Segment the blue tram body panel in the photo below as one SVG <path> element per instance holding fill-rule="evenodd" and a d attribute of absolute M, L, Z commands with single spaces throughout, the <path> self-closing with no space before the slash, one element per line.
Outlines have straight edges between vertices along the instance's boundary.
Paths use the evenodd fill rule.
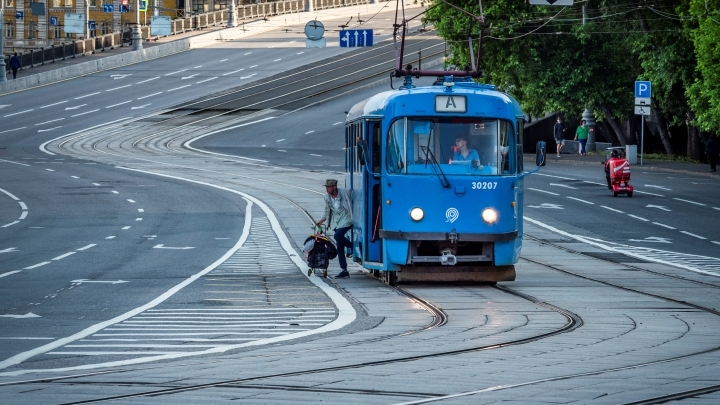
<path fill-rule="evenodd" d="M 408 274 L 415 271 L 427 273 L 514 265 L 518 261 L 522 243 L 523 168 L 522 161 L 522 133 L 523 115 L 517 100 L 491 86 L 456 81 L 453 85 L 418 87 L 380 93 L 352 107 L 346 119 L 346 187 L 354 188 L 354 256 L 367 268 Z"/>

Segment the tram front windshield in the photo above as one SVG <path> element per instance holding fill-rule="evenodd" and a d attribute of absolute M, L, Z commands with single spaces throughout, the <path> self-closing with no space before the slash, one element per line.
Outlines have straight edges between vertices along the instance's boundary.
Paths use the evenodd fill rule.
<path fill-rule="evenodd" d="M 496 119 L 464 118 L 402 118 L 394 121 L 390 128 L 387 138 L 387 157 L 386 162 L 388 172 L 394 174 L 436 174 L 434 166 L 439 166 L 446 175 L 509 175 L 516 174 L 517 160 L 511 140 L 512 132 L 512 124 L 508 121 Z"/>

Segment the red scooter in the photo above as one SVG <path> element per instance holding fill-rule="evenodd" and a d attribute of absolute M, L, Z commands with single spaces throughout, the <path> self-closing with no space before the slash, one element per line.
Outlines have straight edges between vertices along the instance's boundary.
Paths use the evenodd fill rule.
<path fill-rule="evenodd" d="M 633 186 L 629 185 L 630 175 L 630 165 L 627 159 L 625 159 L 624 148 L 608 148 L 606 151 L 606 156 L 607 160 L 605 164 L 606 179 L 608 184 L 608 188 L 613 191 L 614 198 L 621 194 L 627 194 L 628 197 L 632 197 L 633 193 Z"/>

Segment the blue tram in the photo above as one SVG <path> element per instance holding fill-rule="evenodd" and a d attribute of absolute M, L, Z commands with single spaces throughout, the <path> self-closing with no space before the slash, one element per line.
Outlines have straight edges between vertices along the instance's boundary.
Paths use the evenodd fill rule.
<path fill-rule="evenodd" d="M 495 90 L 493 86 L 478 84 L 470 80 L 458 81 L 449 76 L 439 85 L 417 87 L 407 84 L 399 90 L 383 92 L 353 106 L 346 118 L 346 188 L 352 188 L 354 197 L 353 259 L 390 283 L 412 281 L 475 281 L 484 282 L 513 281 L 522 243 L 523 171 L 523 115 L 519 103 L 509 95 Z M 538 162 L 544 158 L 544 151 L 539 151 Z"/>

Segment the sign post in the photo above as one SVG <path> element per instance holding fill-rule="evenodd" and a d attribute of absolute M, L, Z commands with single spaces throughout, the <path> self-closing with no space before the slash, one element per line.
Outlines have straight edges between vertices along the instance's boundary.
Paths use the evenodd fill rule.
<path fill-rule="evenodd" d="M 646 115 L 650 115 L 651 109 L 651 82 L 647 81 L 635 81 L 635 114 L 642 116 L 641 134 L 640 157 L 640 167 L 643 163 L 644 141 L 644 118 Z"/>

